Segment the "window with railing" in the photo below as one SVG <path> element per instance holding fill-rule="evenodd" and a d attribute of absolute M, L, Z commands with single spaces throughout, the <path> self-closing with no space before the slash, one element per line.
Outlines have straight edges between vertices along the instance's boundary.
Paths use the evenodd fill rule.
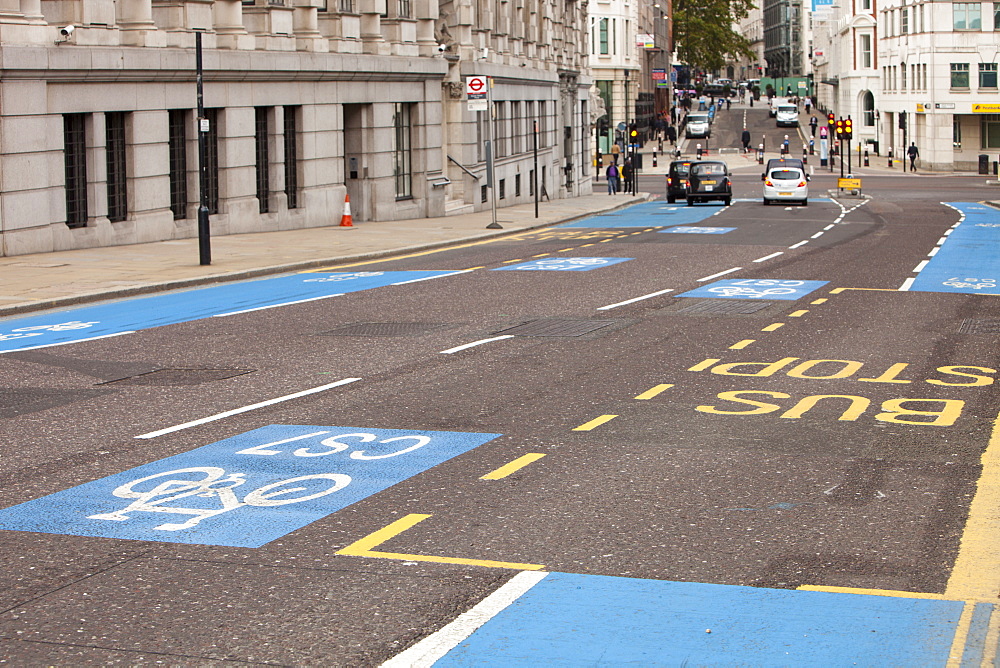
<path fill-rule="evenodd" d="M 170 207 L 175 220 L 187 218 L 188 191 L 187 184 L 187 128 L 188 110 L 168 110 L 168 149 L 170 200 Z"/>
<path fill-rule="evenodd" d="M 205 135 L 206 155 L 204 175 L 204 180 L 201 187 L 204 188 L 208 211 L 211 215 L 219 213 L 220 207 L 220 175 L 219 142 L 220 133 L 219 124 L 220 113 L 218 109 L 204 109 L 204 115 L 209 127 Z"/>
<path fill-rule="evenodd" d="M 126 112 L 110 112 L 105 114 L 106 138 L 107 193 L 108 201 L 108 219 L 112 222 L 120 222 L 126 220 L 128 212 L 127 199 Z"/>
<path fill-rule="evenodd" d="M 269 213 L 270 184 L 269 173 L 269 153 L 268 149 L 270 129 L 269 125 L 270 107 L 255 107 L 255 159 L 256 181 L 256 193 L 259 203 L 259 213 Z"/>
<path fill-rule="evenodd" d="M 65 179 L 66 223 L 69 228 L 77 228 L 86 226 L 88 221 L 87 177 L 86 142 L 86 130 L 87 114 L 64 114 L 64 157 Z"/>
<path fill-rule="evenodd" d="M 395 103 L 394 108 L 394 144 L 393 148 L 394 156 L 394 171 L 396 199 L 402 199 L 412 198 L 412 112 L 413 105 L 409 103 Z"/>
<path fill-rule="evenodd" d="M 298 207 L 298 116 L 301 108 L 297 106 L 284 106 L 283 133 L 284 157 L 285 191 L 288 209 L 294 209 Z"/>

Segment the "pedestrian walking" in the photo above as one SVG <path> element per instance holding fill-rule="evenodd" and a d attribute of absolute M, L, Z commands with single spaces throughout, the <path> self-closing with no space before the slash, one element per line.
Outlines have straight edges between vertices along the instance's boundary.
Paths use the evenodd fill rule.
<path fill-rule="evenodd" d="M 667 138 L 672 145 L 676 146 L 677 142 L 677 131 L 674 125 L 668 125 L 666 129 Z"/>
<path fill-rule="evenodd" d="M 732 99 L 728 98 L 726 100 L 726 107 L 727 111 L 730 110 L 731 106 L 731 100 Z"/>
<path fill-rule="evenodd" d="M 810 118 L 809 124 L 811 131 L 811 137 L 815 137 L 818 124 L 818 118 L 814 115 Z"/>
<path fill-rule="evenodd" d="M 621 173 L 624 186 L 623 191 L 627 194 L 634 192 L 633 184 L 634 170 L 630 158 L 627 157 L 621 169 Z"/>
<path fill-rule="evenodd" d="M 613 161 L 608 167 L 606 171 L 606 177 L 608 184 L 608 195 L 614 195 L 617 193 L 619 186 L 619 169 L 617 162 Z"/>
<path fill-rule="evenodd" d="M 919 155 L 918 149 L 912 141 L 910 146 L 907 150 L 907 155 L 910 160 L 910 171 L 912 172 L 916 171 L 915 166 L 915 162 Z"/>
<path fill-rule="evenodd" d="M 741 140 L 743 147 L 744 153 L 749 153 L 749 149 L 751 140 L 751 134 L 747 128 L 744 128 L 741 135 Z"/>

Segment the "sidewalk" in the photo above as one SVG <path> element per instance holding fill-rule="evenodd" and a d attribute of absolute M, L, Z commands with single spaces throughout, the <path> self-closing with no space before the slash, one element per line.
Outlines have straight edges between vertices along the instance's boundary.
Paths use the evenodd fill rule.
<path fill-rule="evenodd" d="M 648 194 L 608 196 L 597 183 L 595 195 L 539 202 L 539 218 L 534 218 L 534 203 L 497 209 L 497 219 L 504 229 L 486 230 L 492 219 L 492 211 L 438 218 L 358 223 L 351 227 L 334 226 L 296 230 L 221 236 L 211 239 L 212 265 L 200 266 L 197 238 L 0 258 L 0 317 L 101 300 L 353 262 L 446 246 L 457 242 L 482 240 L 541 228 L 620 208 L 653 197 Z"/>

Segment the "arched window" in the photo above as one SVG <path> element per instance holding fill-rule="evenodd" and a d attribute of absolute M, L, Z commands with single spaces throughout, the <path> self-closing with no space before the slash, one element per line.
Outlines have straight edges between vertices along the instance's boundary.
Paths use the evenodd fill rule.
<path fill-rule="evenodd" d="M 875 124 L 875 106 L 874 97 L 871 91 L 866 91 L 862 97 L 863 124 L 867 127 L 873 127 Z"/>

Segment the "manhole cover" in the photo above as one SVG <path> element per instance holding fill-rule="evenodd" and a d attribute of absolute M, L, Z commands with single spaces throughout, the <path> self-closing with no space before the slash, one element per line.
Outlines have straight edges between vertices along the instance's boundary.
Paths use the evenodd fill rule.
<path fill-rule="evenodd" d="M 676 311 L 678 313 L 704 315 L 718 315 L 751 314 L 766 309 L 774 304 L 769 301 L 756 301 L 719 299 L 720 300 L 703 300 L 681 308 Z"/>
<path fill-rule="evenodd" d="M 419 335 L 455 326 L 447 323 L 399 322 L 368 322 L 366 323 L 355 323 L 321 333 L 321 335 L 332 336 L 382 336 L 382 337 Z"/>
<path fill-rule="evenodd" d="M 194 385 L 226 379 L 254 372 L 253 370 L 245 369 L 159 369 L 151 372 L 111 381 L 100 384 L 105 385 L 172 386 Z"/>
<path fill-rule="evenodd" d="M 543 319 L 531 321 L 511 328 L 501 330 L 496 333 L 509 335 L 526 336 L 571 337 L 583 335 L 616 323 L 612 320 L 575 320 L 553 319 Z"/>
<path fill-rule="evenodd" d="M 960 326 L 959 332 L 965 334 L 1000 334 L 1000 318 L 988 318 L 986 319 L 965 319 Z"/>

